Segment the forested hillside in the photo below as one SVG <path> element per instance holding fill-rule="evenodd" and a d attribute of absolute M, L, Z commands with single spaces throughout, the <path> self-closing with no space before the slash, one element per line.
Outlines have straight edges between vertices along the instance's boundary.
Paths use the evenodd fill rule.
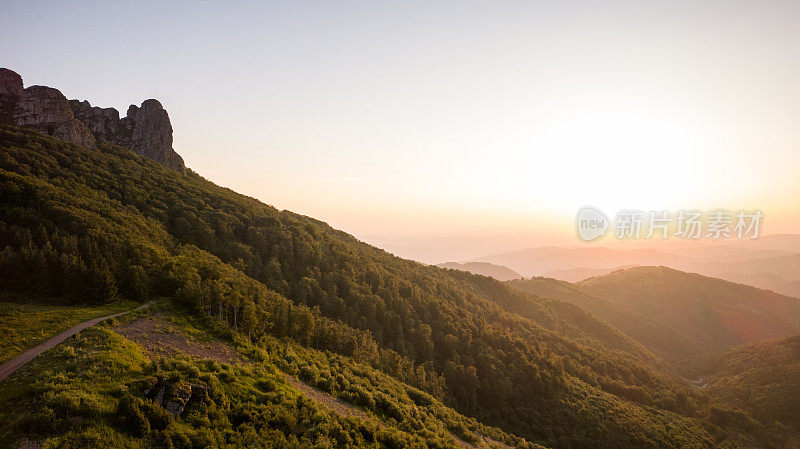
<path fill-rule="evenodd" d="M 796 431 L 800 430 L 800 361 L 800 335 L 789 338 L 763 341 L 730 350 L 700 366 L 697 375 L 701 376 L 705 391 L 751 412 L 754 417 L 766 424 L 779 423 Z"/>
<path fill-rule="evenodd" d="M 682 362 L 692 357 L 697 351 L 697 345 L 687 335 L 683 334 L 680 330 L 653 319 L 627 309 L 611 301 L 589 293 L 586 289 L 579 285 L 556 279 L 544 277 L 531 277 L 533 278 L 507 281 L 508 285 L 520 290 L 544 297 L 557 299 L 577 305 L 601 318 L 666 361 L 673 362 Z"/>
<path fill-rule="evenodd" d="M 607 300 L 624 310 L 638 314 L 664 326 L 670 327 L 693 342 L 694 349 L 692 357 L 707 356 L 723 350 L 764 339 L 784 337 L 800 333 L 800 299 L 787 296 L 745 285 L 663 267 L 635 267 L 584 280 L 576 284 L 583 291 Z"/>
<path fill-rule="evenodd" d="M 763 339 L 787 336 L 800 332 L 800 300 L 757 288 L 664 267 L 633 267 L 573 283 L 542 277 L 508 281 L 507 285 L 529 293 L 570 302 L 598 316 L 668 362 L 688 368 L 694 363 L 727 349 Z"/>
<path fill-rule="evenodd" d="M 347 357 L 304 348 L 295 342 L 268 337 L 254 344 L 209 318 L 192 314 L 168 300 L 160 300 L 149 309 L 89 329 L 38 358 L 4 382 L 0 382 L 0 447 L 18 447 L 19 440 L 28 439 L 49 448 L 263 448 L 376 448 L 380 447 L 490 449 L 488 444 L 530 449 L 541 447 L 459 415 L 430 396 Z M 148 333 L 130 332 L 143 327 L 151 329 Z M 183 349 L 173 354 L 174 345 Z"/>
<path fill-rule="evenodd" d="M 463 414 L 551 447 L 704 447 L 773 438 L 734 411 L 668 376 L 652 353 L 579 307 L 553 300 L 543 300 L 486 277 L 432 267 L 397 258 L 313 219 L 277 209 L 213 184 L 194 174 L 179 174 L 121 148 L 103 144 L 93 151 L 15 127 L 0 128 L 0 289 L 59 302 L 107 301 L 118 295 L 141 300 L 157 295 L 174 297 L 196 313 L 212 316 L 256 342 L 266 338 L 291 339 L 306 347 L 328 350 L 370 365 L 447 403 Z"/>

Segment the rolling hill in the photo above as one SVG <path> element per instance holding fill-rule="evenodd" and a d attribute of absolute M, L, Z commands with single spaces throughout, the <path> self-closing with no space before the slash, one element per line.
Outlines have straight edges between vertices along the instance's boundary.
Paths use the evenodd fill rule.
<path fill-rule="evenodd" d="M 790 297 L 744 285 L 663 267 L 638 267 L 584 280 L 577 284 L 583 291 L 606 299 L 618 306 L 674 329 L 691 340 L 697 349 L 696 354 L 711 353 L 759 340 L 786 336 L 800 333 L 800 300 Z"/>
<path fill-rule="evenodd" d="M 442 268 L 459 270 L 481 275 L 491 277 L 500 281 L 504 281 L 522 278 L 522 275 L 506 267 L 482 262 L 469 262 L 463 263 L 453 262 L 439 263 L 435 266 Z"/>
<path fill-rule="evenodd" d="M 548 278 L 553 278 L 559 280 L 570 282 L 576 282 L 581 281 L 590 277 L 601 276 L 621 269 L 630 268 L 639 265 L 629 265 L 612 268 L 593 268 L 583 267 L 564 269 L 557 269 L 546 272 L 543 277 Z"/>
<path fill-rule="evenodd" d="M 527 277 L 544 276 L 572 282 L 577 282 L 592 276 L 601 276 L 620 269 L 638 266 L 663 266 L 745 284 L 791 296 L 800 296 L 797 284 L 800 280 L 800 255 L 795 252 L 799 236 L 793 235 L 762 236 L 755 240 L 679 243 L 673 244 L 659 243 L 657 248 L 631 249 L 616 249 L 604 247 L 544 247 L 482 257 L 473 260 L 506 266 Z"/>
<path fill-rule="evenodd" d="M 615 249 L 603 247 L 542 247 L 476 258 L 473 262 L 486 262 L 508 267 L 526 276 L 540 276 L 554 270 L 566 270 L 578 268 L 603 269 L 632 265 L 670 265 L 682 261 L 681 257 L 652 249 Z"/>
<path fill-rule="evenodd" d="M 723 350 L 764 339 L 788 336 L 800 332 L 800 300 L 775 293 L 696 274 L 683 272 L 664 267 L 634 267 L 587 279 L 573 284 L 555 279 L 541 277 L 507 282 L 513 287 L 539 296 L 550 297 L 575 304 L 598 316 L 664 359 L 671 362 L 685 362 L 708 356 Z"/>
<path fill-rule="evenodd" d="M 800 254 L 790 254 L 771 257 L 719 263 L 710 263 L 698 264 L 695 268 L 699 272 L 730 281 L 742 283 L 760 288 L 767 289 L 790 296 L 800 297 Z"/>
<path fill-rule="evenodd" d="M 580 307 L 604 320 L 663 359 L 669 362 L 681 362 L 696 351 L 696 347 L 693 341 L 677 330 L 658 321 L 628 310 L 612 301 L 594 295 L 586 291 L 580 286 L 561 280 L 544 277 L 532 277 L 534 278 L 509 281 L 506 283 L 515 288 L 544 297 L 552 298 L 571 303 Z"/>

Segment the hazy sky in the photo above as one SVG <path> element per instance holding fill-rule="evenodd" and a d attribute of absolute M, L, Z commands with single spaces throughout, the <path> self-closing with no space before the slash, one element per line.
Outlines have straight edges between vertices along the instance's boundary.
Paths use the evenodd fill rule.
<path fill-rule="evenodd" d="M 157 97 L 169 112 L 175 131 L 174 146 L 193 170 L 218 183 L 282 208 L 308 214 L 381 244 L 399 243 L 405 236 L 456 239 L 471 235 L 476 248 L 532 244 L 555 229 L 572 240 L 575 209 L 590 204 L 611 212 L 621 208 L 663 209 L 698 208 L 762 209 L 769 232 L 800 232 L 800 25 L 800 5 L 796 2 L 464 2 L 407 1 L 226 3 L 172 2 L 59 2 L 1 1 L 0 6 L 0 65 L 20 72 L 26 85 L 43 84 L 59 88 L 67 96 L 125 112 L 129 104 Z"/>

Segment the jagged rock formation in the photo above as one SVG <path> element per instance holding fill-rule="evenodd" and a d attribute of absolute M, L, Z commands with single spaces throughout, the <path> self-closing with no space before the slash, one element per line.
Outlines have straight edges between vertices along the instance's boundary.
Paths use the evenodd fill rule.
<path fill-rule="evenodd" d="M 22 78 L 16 73 L 8 69 L 0 68 L 0 125 L 9 124 L 13 124 L 13 111 L 16 104 L 23 91 L 23 85 Z"/>
<path fill-rule="evenodd" d="M 12 116 L 14 123 L 19 126 L 29 127 L 50 135 L 91 148 L 96 148 L 95 138 L 85 124 L 75 118 L 68 101 L 57 89 L 41 86 L 31 86 L 24 89 L 15 106 Z"/>
<path fill-rule="evenodd" d="M 179 167 L 183 168 L 184 164 L 183 160 L 177 153 L 172 150 L 172 136 L 173 132 L 167 111 L 163 109 L 161 103 L 154 99 L 144 100 L 140 108 L 132 104 L 127 111 L 127 115 L 121 122 L 122 132 L 121 137 L 118 141 L 120 145 L 130 148 L 138 154 L 148 157 L 162 164 L 175 169 Z"/>
<path fill-rule="evenodd" d="M 92 133 L 99 139 L 103 141 L 110 142 L 116 141 L 120 122 L 119 112 L 113 108 L 106 108 L 92 107 L 88 101 L 70 100 L 70 106 L 76 118 L 87 125 Z"/>
<path fill-rule="evenodd" d="M 140 107 L 131 104 L 125 118 L 120 119 L 119 112 L 113 108 L 92 107 L 88 101 L 69 100 L 57 89 L 44 86 L 32 86 L 23 89 L 22 79 L 16 72 L 0 67 L 0 124 L 11 124 L 32 128 L 44 133 L 91 148 L 97 148 L 97 141 L 113 143 L 130 149 L 138 154 L 152 159 L 179 172 L 185 171 L 184 161 L 172 148 L 172 129 L 168 114 L 156 99 L 145 100 Z"/>

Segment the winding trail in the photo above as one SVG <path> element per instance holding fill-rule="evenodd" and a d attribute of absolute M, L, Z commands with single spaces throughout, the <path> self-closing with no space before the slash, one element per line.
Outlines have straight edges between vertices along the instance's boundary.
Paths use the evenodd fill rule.
<path fill-rule="evenodd" d="M 93 319 L 76 325 L 66 330 L 30 349 L 5 363 L 0 366 L 0 381 L 4 380 L 10 375 L 42 353 L 54 347 L 68 338 L 87 328 L 106 320 L 146 308 L 152 304 L 152 301 L 135 308 L 122 312 Z"/>

